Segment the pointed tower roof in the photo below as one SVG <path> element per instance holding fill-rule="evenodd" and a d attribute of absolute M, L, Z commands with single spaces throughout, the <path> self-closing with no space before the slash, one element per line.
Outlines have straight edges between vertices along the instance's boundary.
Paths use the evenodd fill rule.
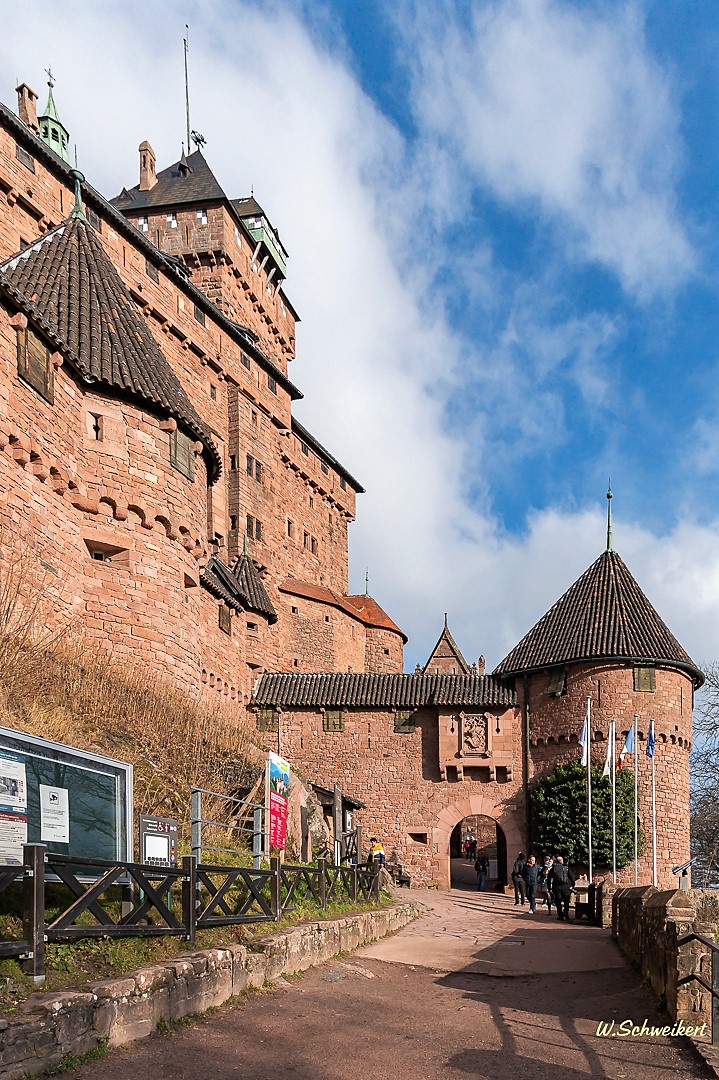
<path fill-rule="evenodd" d="M 208 427 L 201 419 L 136 307 L 94 229 L 88 223 L 78 204 L 69 219 L 0 266 L 0 293 L 13 302 L 60 352 L 85 384 L 97 384 L 120 394 L 143 401 L 171 418 L 202 443 L 207 455 L 210 480 L 215 480 L 221 471 L 221 459 Z"/>
<path fill-rule="evenodd" d="M 438 673 L 447 674 L 470 674 L 470 669 L 468 665 L 448 628 L 447 615 L 445 614 L 444 628 L 427 662 L 422 670 L 424 674 Z"/>
<path fill-rule="evenodd" d="M 64 161 L 69 163 L 69 133 L 60 120 L 53 94 L 53 79 L 51 74 L 48 70 L 49 79 L 48 84 L 49 92 L 47 104 L 43 113 L 38 118 L 40 136 L 44 143 Z"/>
<path fill-rule="evenodd" d="M 122 212 L 142 209 L 146 207 L 154 207 L 177 206 L 202 202 L 229 201 L 202 153 L 198 150 L 188 156 L 183 150 L 181 158 L 174 164 L 157 173 L 155 182 L 149 190 L 141 190 L 139 184 L 129 190 L 125 189 L 109 202 Z"/>
<path fill-rule="evenodd" d="M 697 688 L 705 681 L 701 671 L 675 638 L 638 585 L 620 556 L 608 548 L 566 592 L 495 669 L 494 674 L 507 677 L 569 663 L 596 660 L 621 660 L 673 666 L 686 670 Z"/>

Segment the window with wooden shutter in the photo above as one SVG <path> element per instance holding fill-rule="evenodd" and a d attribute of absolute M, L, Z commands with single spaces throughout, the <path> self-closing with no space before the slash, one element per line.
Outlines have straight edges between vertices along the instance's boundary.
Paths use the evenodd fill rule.
<path fill-rule="evenodd" d="M 194 470 L 195 466 L 194 459 L 194 440 L 178 429 L 170 433 L 170 464 L 190 480 L 194 482 Z"/>
<path fill-rule="evenodd" d="M 413 733 L 416 729 L 415 714 L 414 710 L 397 710 L 394 719 L 394 729 L 395 733 Z"/>
<path fill-rule="evenodd" d="M 279 711 L 271 708 L 256 709 L 256 715 L 257 729 L 261 731 L 272 732 L 277 732 L 279 728 Z"/>
<path fill-rule="evenodd" d="M 50 351 L 43 341 L 28 327 L 17 335 L 18 351 L 18 374 L 25 382 L 43 396 L 50 404 L 54 404 L 54 369 L 51 358 Z"/>
<path fill-rule="evenodd" d="M 655 692 L 655 668 L 652 666 L 636 666 L 634 669 L 634 690 L 640 692 Z"/>
<path fill-rule="evenodd" d="M 344 729 L 344 718 L 342 710 L 333 710 L 327 709 L 323 715 L 323 730 L 327 732 L 342 732 Z"/>

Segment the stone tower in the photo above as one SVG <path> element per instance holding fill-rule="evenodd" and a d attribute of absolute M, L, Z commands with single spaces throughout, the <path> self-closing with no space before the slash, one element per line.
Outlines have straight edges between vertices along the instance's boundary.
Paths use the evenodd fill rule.
<path fill-rule="evenodd" d="M 493 674 L 514 680 L 527 750 L 527 781 L 579 756 L 578 739 L 586 712 L 587 698 L 591 698 L 592 760 L 595 765 L 603 762 L 611 719 L 616 721 L 617 757 L 636 715 L 638 719 L 638 816 L 644 835 L 644 849 L 639 861 L 639 884 L 652 882 L 651 807 L 651 760 L 645 753 L 650 721 L 655 721 L 656 748 L 655 752 L 658 886 L 667 888 L 676 884 L 670 868 L 689 858 L 689 754 L 691 749 L 693 692 L 703 684 L 703 675 L 661 619 L 618 554 L 613 550 L 610 518 L 607 549 L 539 621 L 499 665 Z M 634 869 L 632 863 L 617 875 L 620 882 L 634 884 Z"/>

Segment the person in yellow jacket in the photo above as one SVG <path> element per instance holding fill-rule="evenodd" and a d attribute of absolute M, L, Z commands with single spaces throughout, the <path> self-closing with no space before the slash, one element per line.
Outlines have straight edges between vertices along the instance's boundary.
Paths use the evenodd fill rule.
<path fill-rule="evenodd" d="M 368 861 L 370 866 L 375 872 L 385 865 L 386 859 L 385 851 L 382 843 L 378 841 L 376 837 L 370 838 L 370 847 Z"/>

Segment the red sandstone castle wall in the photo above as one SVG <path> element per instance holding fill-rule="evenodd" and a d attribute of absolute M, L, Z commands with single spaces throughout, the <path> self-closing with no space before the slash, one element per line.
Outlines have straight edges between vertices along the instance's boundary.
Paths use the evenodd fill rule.
<path fill-rule="evenodd" d="M 587 696 L 592 698 L 593 763 L 603 764 L 610 719 L 615 719 L 617 730 L 617 759 L 635 714 L 639 716 L 638 789 L 638 814 L 645 838 L 644 852 L 639 861 L 639 883 L 652 883 L 651 820 L 651 761 L 645 754 L 650 719 L 655 719 L 656 746 L 655 759 L 657 802 L 657 860 L 659 885 L 672 888 L 676 881 L 670 868 L 689 858 L 689 753 L 691 748 L 692 684 L 688 676 L 680 671 L 656 668 L 656 688 L 654 692 L 640 692 L 633 690 L 633 665 L 572 665 L 568 670 L 566 695 L 558 697 L 546 693 L 548 673 L 532 675 L 529 682 L 531 761 L 531 776 L 538 776 L 550 771 L 557 763 L 572 760 L 579 755 L 578 739 L 586 711 Z M 618 874 L 621 883 L 634 883 L 633 864 Z M 518 679 L 517 686 L 520 699 L 524 698 L 523 682 Z M 632 769 L 634 760 L 626 758 Z"/>
<path fill-rule="evenodd" d="M 344 732 L 324 732 L 321 709 L 284 711 L 279 718 L 280 733 L 258 733 L 267 749 L 279 751 L 306 775 L 329 787 L 338 782 L 344 792 L 366 804 L 358 816 L 365 838 L 375 834 L 384 841 L 388 861 L 398 861 L 410 871 L 414 884 L 434 882 L 445 888 L 449 886 L 449 839 L 456 824 L 469 815 L 487 815 L 497 819 L 506 836 L 508 853 L 522 849 L 525 843 L 525 809 L 521 783 L 521 731 L 518 711 L 512 708 L 499 714 L 503 749 L 510 747 L 517 765 L 512 781 L 487 781 L 485 769 L 469 769 L 463 782 L 440 780 L 440 746 L 458 745 L 450 732 L 454 712 L 423 709 L 416 714 L 417 731 L 407 734 L 394 733 L 394 710 L 344 710 Z"/>

